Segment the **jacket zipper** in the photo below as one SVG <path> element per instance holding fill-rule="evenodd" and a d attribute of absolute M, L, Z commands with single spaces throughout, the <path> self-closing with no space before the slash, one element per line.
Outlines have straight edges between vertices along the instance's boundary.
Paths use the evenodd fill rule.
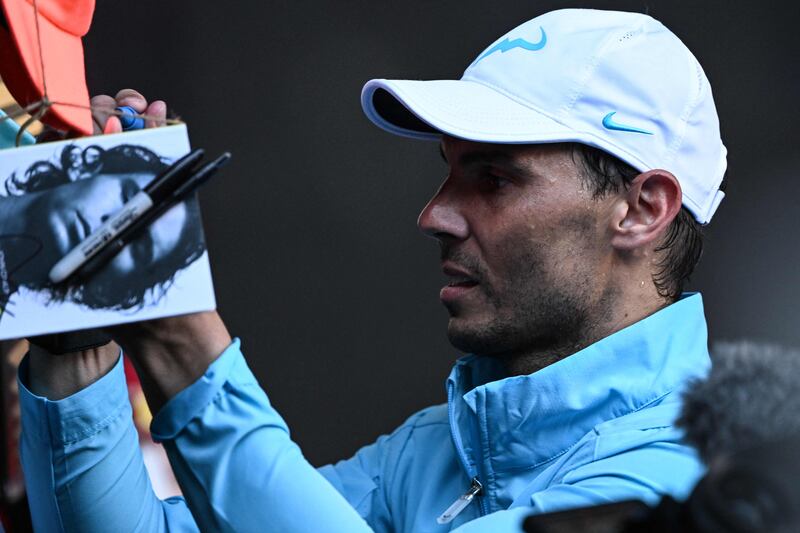
<path fill-rule="evenodd" d="M 477 477 L 474 477 L 468 490 L 451 504 L 437 519 L 437 523 L 442 524 L 446 524 L 450 522 L 454 519 L 472 502 L 475 497 L 481 493 L 483 487 Z"/>
<path fill-rule="evenodd" d="M 448 394 L 448 416 L 450 423 L 452 435 L 458 458 L 471 480 L 471 484 L 466 493 L 461 496 L 443 513 L 437 519 L 438 524 L 444 524 L 450 522 L 468 506 L 473 501 L 476 496 L 481 494 L 483 486 L 479 480 L 477 470 L 471 467 L 464 452 L 460 438 L 456 427 L 454 409 L 454 401 L 455 391 L 454 383 L 448 382 L 447 392 Z M 482 501 L 480 502 L 480 515 L 487 514 Z"/>

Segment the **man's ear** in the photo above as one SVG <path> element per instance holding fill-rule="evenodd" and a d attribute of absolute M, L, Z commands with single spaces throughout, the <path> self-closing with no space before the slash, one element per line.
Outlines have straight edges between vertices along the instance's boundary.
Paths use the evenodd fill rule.
<path fill-rule="evenodd" d="M 659 169 L 654 169 L 638 175 L 631 183 L 628 189 L 615 206 L 612 215 L 612 246 L 621 250 L 632 250 L 645 247 L 658 241 L 681 209 L 682 195 L 680 184 L 672 173 Z"/>

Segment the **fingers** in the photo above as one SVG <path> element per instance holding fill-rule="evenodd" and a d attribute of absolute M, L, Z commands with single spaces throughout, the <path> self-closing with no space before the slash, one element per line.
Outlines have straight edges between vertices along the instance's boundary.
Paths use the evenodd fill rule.
<path fill-rule="evenodd" d="M 115 99 L 107 95 L 99 95 L 91 98 L 90 103 L 93 122 L 93 134 L 97 135 L 104 132 L 108 119 L 116 106 L 116 102 Z"/>
<path fill-rule="evenodd" d="M 165 102 L 161 100 L 155 100 L 147 108 L 144 114 L 151 118 L 147 118 L 145 122 L 145 128 L 159 127 L 166 124 L 167 106 Z"/>
<path fill-rule="evenodd" d="M 110 116 L 107 121 L 103 130 L 103 134 L 120 133 L 123 131 L 121 120 L 118 116 Z"/>
<path fill-rule="evenodd" d="M 167 106 L 164 101 L 158 100 L 148 103 L 145 97 L 135 89 L 123 89 L 113 97 L 106 95 L 99 95 L 91 98 L 92 115 L 95 135 L 102 133 L 118 133 L 122 131 L 122 127 L 119 117 L 114 114 L 116 107 L 129 106 L 137 112 L 149 116 L 145 121 L 145 127 L 149 128 L 162 126 L 166 124 Z"/>
<path fill-rule="evenodd" d="M 132 89 L 124 89 L 119 91 L 115 97 L 117 107 L 118 106 L 129 106 L 139 113 L 144 112 L 147 108 L 147 101 L 143 95 L 137 91 Z"/>

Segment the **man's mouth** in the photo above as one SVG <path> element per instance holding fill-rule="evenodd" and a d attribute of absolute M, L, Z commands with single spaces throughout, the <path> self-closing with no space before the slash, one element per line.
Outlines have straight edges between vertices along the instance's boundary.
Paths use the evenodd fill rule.
<path fill-rule="evenodd" d="M 447 285 L 440 290 L 440 299 L 444 302 L 455 300 L 467 293 L 470 289 L 479 284 L 477 278 L 472 274 L 455 265 L 448 263 L 443 264 L 443 271 L 448 279 Z"/>
<path fill-rule="evenodd" d="M 450 279 L 447 286 L 452 287 L 469 287 L 477 285 L 477 281 L 470 278 L 466 278 L 456 277 L 457 278 Z"/>

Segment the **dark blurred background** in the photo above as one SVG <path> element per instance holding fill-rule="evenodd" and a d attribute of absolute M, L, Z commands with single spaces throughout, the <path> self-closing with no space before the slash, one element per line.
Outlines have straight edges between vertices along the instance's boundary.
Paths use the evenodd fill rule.
<path fill-rule="evenodd" d="M 543 12 L 564 7 L 585 7 L 646 12 L 664 22 L 696 53 L 712 84 L 730 157 L 728 195 L 708 230 L 706 252 L 691 287 L 703 291 L 712 339 L 753 338 L 800 345 L 800 325 L 794 307 L 800 296 L 796 229 L 800 219 L 800 155 L 794 149 L 800 114 L 794 98 L 800 93 L 798 27 L 800 4 L 793 2 L 670 1 L 514 2 L 501 0 L 313 2 L 304 1 L 212 2 L 197 0 L 98 0 L 93 26 L 85 41 L 88 83 L 93 95 L 133 86 L 152 99 L 163 99 L 188 123 L 192 143 L 213 153 L 231 149 L 236 160 L 202 191 L 201 199 L 220 312 L 232 333 L 242 338 L 247 359 L 308 457 L 316 465 L 342 458 L 396 426 L 420 407 L 445 401 L 444 381 L 457 354 L 445 337 L 446 314 L 437 297 L 444 279 L 438 267 L 438 247 L 416 231 L 416 216 L 446 173 L 435 144 L 394 137 L 374 127 L 361 113 L 359 95 L 363 83 L 373 77 L 430 79 L 457 78 L 480 51 L 507 30 Z"/>

